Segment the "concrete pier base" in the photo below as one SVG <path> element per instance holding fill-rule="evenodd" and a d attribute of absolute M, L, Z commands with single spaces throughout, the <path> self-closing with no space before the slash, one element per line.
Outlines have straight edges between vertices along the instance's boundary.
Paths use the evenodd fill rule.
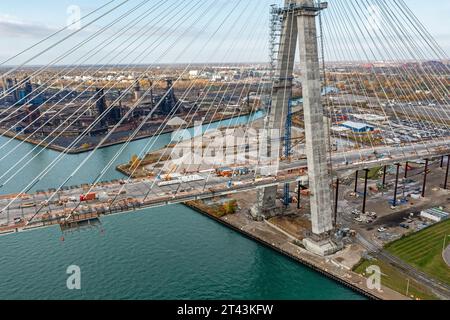
<path fill-rule="evenodd" d="M 277 185 L 272 186 L 257 190 L 257 197 L 256 202 L 252 209 L 250 210 L 250 214 L 254 220 L 259 221 L 265 220 L 280 214 L 280 210 L 281 209 L 277 208 L 276 199 L 278 187 Z"/>
<path fill-rule="evenodd" d="M 317 240 L 310 238 L 306 238 L 303 241 L 304 248 L 311 252 L 315 254 L 323 257 L 331 255 L 343 249 L 342 245 L 339 245 L 334 242 L 330 239 L 329 238 L 327 239 Z"/>

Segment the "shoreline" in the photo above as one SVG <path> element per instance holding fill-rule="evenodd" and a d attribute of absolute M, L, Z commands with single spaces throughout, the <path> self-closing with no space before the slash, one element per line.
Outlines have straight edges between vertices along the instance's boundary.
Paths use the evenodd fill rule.
<path fill-rule="evenodd" d="M 331 271 L 326 268 L 321 267 L 319 262 L 314 260 L 312 257 L 302 256 L 299 254 L 295 254 L 291 251 L 287 250 L 281 246 L 270 242 L 261 235 L 260 235 L 254 230 L 245 230 L 244 226 L 240 226 L 238 223 L 229 221 L 226 216 L 222 218 L 219 218 L 208 212 L 194 203 L 191 202 L 182 204 L 187 207 L 219 223 L 228 228 L 237 232 L 247 238 L 265 246 L 266 247 L 277 252 L 282 255 L 301 264 L 314 271 L 338 283 L 371 300 L 387 300 L 388 298 L 384 292 L 370 291 L 362 285 L 355 283 L 353 283 L 343 277 L 343 276 Z M 362 276 L 360 280 L 366 280 Z M 355 272 L 355 276 L 358 276 Z"/>
<path fill-rule="evenodd" d="M 5 137 L 23 142 L 43 148 L 52 150 L 57 152 L 69 154 L 74 155 L 92 151 L 96 148 L 100 149 L 113 146 L 122 144 L 127 142 L 127 138 L 105 143 L 100 146 L 96 145 L 85 148 L 77 147 L 79 148 L 72 148 L 67 151 L 65 147 L 58 145 L 52 144 L 48 144 L 42 140 L 35 139 L 24 136 L 14 136 L 17 134 L 15 133 L 0 127 L 0 134 Z M 232 119 L 236 119 L 242 117 L 250 117 L 261 111 L 256 111 L 254 112 L 246 112 L 242 114 L 237 118 L 233 115 L 224 115 L 222 119 L 218 120 L 211 119 L 203 124 L 205 125 L 209 125 Z M 149 138 L 155 137 L 154 133 L 148 133 L 146 134 L 138 135 L 129 142 L 137 141 Z M 161 135 L 175 132 L 179 128 L 171 128 L 163 130 L 160 134 Z M 190 125 L 184 129 L 192 129 L 196 125 Z"/>
<path fill-rule="evenodd" d="M 322 257 L 312 254 L 296 244 L 292 236 L 288 236 L 286 232 L 281 231 L 265 221 L 259 222 L 248 219 L 245 214 L 239 213 L 218 217 L 208 210 L 209 206 L 205 204 L 201 206 L 192 201 L 181 203 L 186 207 L 215 221 L 247 238 L 265 246 L 294 261 L 301 264 L 325 277 L 338 283 L 371 300 L 404 300 L 408 298 L 397 292 L 382 285 L 382 291 L 370 290 L 366 287 L 366 278 L 361 275 L 354 272 L 350 269 L 346 269 L 331 257 Z M 47 227 L 59 224 L 59 217 L 56 217 L 47 223 L 32 226 L 16 225 L 15 229 L 7 230 L 0 230 L 0 234 L 5 236 L 19 232 L 25 232 L 44 227 Z M 111 210 L 102 215 L 109 216 L 131 212 L 139 211 L 142 209 L 140 205 L 131 205 L 126 211 L 118 210 Z M 97 214 L 95 217 L 100 218 Z"/>

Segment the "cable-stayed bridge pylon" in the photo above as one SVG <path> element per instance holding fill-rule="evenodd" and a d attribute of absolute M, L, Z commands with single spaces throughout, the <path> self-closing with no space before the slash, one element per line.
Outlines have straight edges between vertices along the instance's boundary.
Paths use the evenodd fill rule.
<path fill-rule="evenodd" d="M 284 211 L 279 202 L 279 184 L 285 184 L 283 203 L 288 207 L 291 196 L 289 186 L 300 183 L 310 191 L 311 237 L 306 244 L 314 250 L 330 252 L 335 249 L 329 239 L 336 225 L 339 179 L 354 172 L 376 167 L 398 166 L 406 161 L 425 160 L 423 195 L 425 195 L 429 161 L 449 155 L 450 116 L 448 57 L 402 0 L 329 1 L 291 0 L 270 7 L 269 2 L 257 5 L 260 21 L 245 19 L 254 13 L 254 1 L 234 0 L 218 5 L 211 1 L 130 1 L 118 4 L 112 1 L 85 17 L 92 19 L 88 26 L 119 10 L 126 11 L 45 66 L 33 69 L 21 80 L 10 79 L 17 74 L 23 75 L 23 67 L 78 33 L 66 35 L 58 32 L 46 38 L 46 42 L 59 35 L 63 37 L 13 67 L 4 66 L 39 47 L 44 41 L 1 63 L 3 68 L 0 119 L 0 138 L 10 137 L 0 144 L 0 161 L 8 161 L 27 141 L 34 146 L 0 173 L 0 194 L 15 182 L 46 151 L 45 147 L 55 147 L 59 153 L 12 195 L 5 195 L 0 207 L 4 230 L 20 230 L 34 225 L 58 223 L 65 224 L 105 214 L 257 190 L 256 202 L 251 214 L 257 219 L 265 219 Z M 229 120 L 218 132 L 225 133 L 237 127 L 243 132 L 233 147 L 234 161 L 226 171 L 221 160 L 195 161 L 171 158 L 171 152 L 153 155 L 158 138 L 175 126 L 184 134 L 198 121 L 207 119 L 206 129 L 210 129 L 214 121 L 237 118 L 257 108 L 264 109 L 267 119 L 249 120 L 239 126 Z M 143 180 L 131 178 L 102 187 L 101 180 L 118 162 L 133 140 L 153 136 L 129 163 L 131 177 L 140 171 Z M 105 146 L 118 143 L 117 152 L 110 156 L 101 170 L 88 180 L 84 188 L 66 188 Z M 88 146 L 90 151 L 81 161 L 67 171 L 51 192 L 36 194 L 36 189 L 73 152 Z M 278 131 L 278 136 L 267 138 L 276 150 L 276 171 L 267 173 L 262 154 L 246 155 L 247 150 L 259 152 L 263 145 L 252 132 L 262 128 L 261 132 Z M 253 54 L 264 49 L 270 51 L 271 62 L 250 67 L 246 63 L 230 64 L 237 57 L 255 60 Z M 111 76 L 87 85 L 78 84 L 76 79 L 107 73 L 108 68 L 119 74 L 129 74 L 129 81 Z M 36 83 L 51 67 L 75 54 L 77 63 L 60 66 L 52 77 Z M 109 189 L 115 190 L 90 207 L 79 195 L 102 194 Z M 176 139 L 174 134 L 167 146 L 175 145 L 182 151 L 187 140 Z M 200 158 L 212 149 L 217 153 L 217 146 L 200 144 Z M 213 55 L 218 64 L 201 64 L 196 59 L 208 59 L 207 54 Z M 259 28 L 264 17 L 272 20 L 271 31 Z M 182 64 L 176 68 L 164 65 L 167 56 Z M 77 50 L 93 45 L 85 55 L 77 55 Z M 53 205 L 62 199 L 73 199 L 58 207 Z M 97 47 L 94 42 L 103 35 L 106 39 Z M 115 25 L 121 26 L 120 32 L 110 32 Z M 200 137 L 215 140 L 200 130 Z M 134 74 L 131 70 L 142 64 L 142 69 Z M 448 188 L 448 169 L 443 188 Z M 79 68 L 82 76 L 71 76 Z M 191 136 L 195 150 L 197 140 Z M 267 35 L 272 39 L 267 48 Z M 186 56 L 194 57 L 186 63 Z"/>

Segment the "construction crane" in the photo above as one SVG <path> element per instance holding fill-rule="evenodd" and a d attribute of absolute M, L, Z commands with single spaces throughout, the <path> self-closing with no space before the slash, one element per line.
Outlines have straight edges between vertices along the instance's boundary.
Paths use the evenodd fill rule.
<path fill-rule="evenodd" d="M 289 99 L 288 104 L 288 108 L 285 126 L 285 141 L 284 156 L 287 160 L 288 159 L 290 158 L 292 145 L 291 146 L 292 128 L 292 103 L 291 99 Z M 289 183 L 284 184 L 284 204 L 287 208 L 288 207 L 290 203 L 290 190 Z"/>

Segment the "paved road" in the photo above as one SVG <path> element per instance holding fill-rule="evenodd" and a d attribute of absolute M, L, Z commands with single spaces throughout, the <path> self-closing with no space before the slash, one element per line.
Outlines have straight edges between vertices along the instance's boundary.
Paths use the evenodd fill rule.
<path fill-rule="evenodd" d="M 409 277 L 431 289 L 435 294 L 441 298 L 446 300 L 450 300 L 450 286 L 446 284 L 440 282 L 429 275 L 415 268 L 396 257 L 387 252 L 383 248 L 358 234 L 357 236 L 357 240 L 361 245 L 378 258 L 387 262 L 393 265 L 399 269 L 405 274 L 405 278 Z"/>
<path fill-rule="evenodd" d="M 299 170 L 306 168 L 308 162 L 304 159 L 280 164 L 277 177 L 264 177 L 260 179 L 255 179 L 256 174 L 234 177 L 233 184 L 229 185 L 230 178 L 220 177 L 207 173 L 199 174 L 200 178 L 194 181 L 164 186 L 160 184 L 153 178 L 131 180 L 130 183 L 124 184 L 117 182 L 93 186 L 89 191 L 104 195 L 102 199 L 88 203 L 79 201 L 79 196 L 87 191 L 81 188 L 63 190 L 53 197 L 51 192 L 9 197 L 0 200 L 0 226 L 7 220 L 11 225 L 15 218 L 22 218 L 27 220 L 34 216 L 40 219 L 42 214 L 59 215 L 64 215 L 68 212 L 75 211 L 81 214 L 91 212 L 102 212 L 110 210 L 115 205 L 115 211 L 128 211 L 129 205 L 143 207 L 152 207 L 208 198 L 252 190 L 275 184 L 297 181 L 304 178 L 300 176 Z M 450 150 L 443 149 L 444 146 L 448 148 L 449 140 L 434 142 L 428 145 L 379 147 L 376 151 L 378 155 L 384 155 L 380 158 L 376 157 L 373 149 L 366 149 L 332 155 L 334 171 L 346 173 L 363 168 L 368 168 L 406 160 L 422 159 L 432 154 L 436 155 L 449 154 Z M 12 202 L 8 210 L 3 209 Z M 64 204 L 59 203 L 62 198 Z"/>
<path fill-rule="evenodd" d="M 450 247 L 449 245 L 445 251 L 444 250 L 443 256 L 444 260 L 449 267 L 450 267 Z"/>

